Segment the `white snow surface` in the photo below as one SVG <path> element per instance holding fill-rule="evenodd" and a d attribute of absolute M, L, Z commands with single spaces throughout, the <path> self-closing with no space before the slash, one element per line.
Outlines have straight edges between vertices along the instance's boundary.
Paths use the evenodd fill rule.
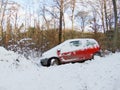
<path fill-rule="evenodd" d="M 39 66 L 33 61 L 35 60 L 28 60 L 21 55 L 19 55 L 11 51 L 8 51 L 2 47 L 0 47 L 0 90 L 120 90 L 120 53 L 117 53 L 106 56 L 101 58 L 102 57 L 95 57 L 95 59 L 90 61 L 90 60 L 87 61 L 83 63 L 66 64 L 57 66 L 45 67 L 44 67 L 40 65 Z"/>

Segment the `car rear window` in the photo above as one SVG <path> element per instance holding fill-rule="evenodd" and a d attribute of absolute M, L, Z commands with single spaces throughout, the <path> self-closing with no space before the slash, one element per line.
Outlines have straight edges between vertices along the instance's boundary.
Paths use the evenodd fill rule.
<path fill-rule="evenodd" d="M 93 46 L 97 43 L 96 42 L 87 40 L 87 44 L 86 42 L 87 46 Z"/>

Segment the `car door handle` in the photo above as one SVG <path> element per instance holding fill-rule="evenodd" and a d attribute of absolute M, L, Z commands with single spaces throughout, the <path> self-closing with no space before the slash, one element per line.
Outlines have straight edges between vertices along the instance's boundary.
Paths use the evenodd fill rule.
<path fill-rule="evenodd" d="M 65 56 L 70 56 L 72 54 L 70 53 L 66 54 L 62 54 Z"/>

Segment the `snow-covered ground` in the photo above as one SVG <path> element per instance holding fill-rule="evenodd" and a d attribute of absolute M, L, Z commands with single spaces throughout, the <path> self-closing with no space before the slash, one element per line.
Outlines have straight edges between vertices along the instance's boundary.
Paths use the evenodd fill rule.
<path fill-rule="evenodd" d="M 65 65 L 46 67 L 39 66 L 32 60 L 28 60 L 22 56 L 15 53 L 11 51 L 8 51 L 2 47 L 0 47 L 0 90 L 120 90 L 120 53 L 111 54 L 111 55 L 105 57 L 99 58 L 101 57 L 95 57 L 95 60 L 89 61 L 84 62 L 84 63 L 64 64 Z"/>

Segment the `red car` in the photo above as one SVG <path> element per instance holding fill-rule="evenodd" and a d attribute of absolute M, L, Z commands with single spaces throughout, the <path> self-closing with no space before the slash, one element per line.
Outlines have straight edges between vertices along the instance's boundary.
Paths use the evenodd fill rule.
<path fill-rule="evenodd" d="M 83 39 L 72 39 L 64 41 L 64 42 L 57 46 L 47 51 L 42 54 L 41 61 L 40 61 L 43 66 L 48 66 L 56 64 L 58 65 L 71 62 L 78 62 L 87 60 L 92 59 L 93 59 L 94 55 L 99 54 L 100 54 L 100 47 L 97 41 L 93 39 L 85 38 Z"/>

